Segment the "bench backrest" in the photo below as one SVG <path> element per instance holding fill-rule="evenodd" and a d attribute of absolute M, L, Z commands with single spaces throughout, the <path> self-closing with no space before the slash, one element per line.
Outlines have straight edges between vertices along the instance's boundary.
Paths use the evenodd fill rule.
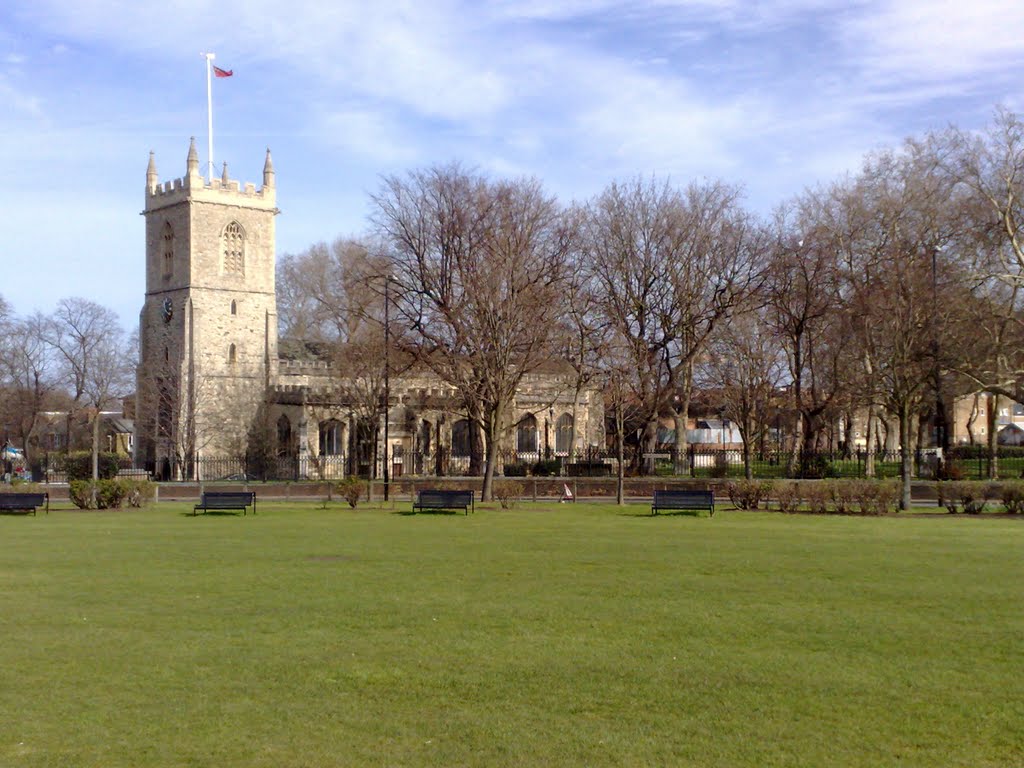
<path fill-rule="evenodd" d="M 20 493 L 0 493 L 0 507 L 15 508 L 33 507 L 45 505 L 48 495 L 47 493 Z"/>
<path fill-rule="evenodd" d="M 202 494 L 202 504 L 219 502 L 232 503 L 239 503 L 252 504 L 255 499 L 255 492 L 249 492 L 233 491 L 229 492 L 217 491 L 207 491 Z"/>
<path fill-rule="evenodd" d="M 704 490 L 654 490 L 654 502 L 659 505 L 666 504 L 689 504 L 712 505 L 714 496 L 712 491 Z"/>
<path fill-rule="evenodd" d="M 433 503 L 464 504 L 472 504 L 474 497 L 474 492 L 471 490 L 445 490 L 427 489 L 418 491 L 418 502 L 420 505 Z"/>

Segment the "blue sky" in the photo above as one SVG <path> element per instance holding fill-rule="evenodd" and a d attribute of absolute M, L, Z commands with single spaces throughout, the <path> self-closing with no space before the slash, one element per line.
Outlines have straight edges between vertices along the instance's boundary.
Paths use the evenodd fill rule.
<path fill-rule="evenodd" d="M 654 173 L 684 184 L 694 179 L 719 178 L 745 186 L 749 207 L 762 213 L 806 188 L 856 170 L 866 152 L 950 123 L 980 129 L 997 103 L 1024 112 L 1024 4 L 1017 0 L 812 0 L 620 2 L 616 0 L 553 0 L 316 2 L 268 0 L 5 0 L 0 9 L 0 203 L 4 258 L 0 292 L 19 314 L 51 310 L 60 298 L 81 295 L 117 310 L 127 328 L 135 325 L 143 297 L 143 195 L 148 152 L 154 150 L 161 180 L 183 175 L 189 136 L 194 136 L 206 162 L 205 50 L 235 76 L 214 81 L 215 163 L 227 161 L 231 178 L 260 183 L 265 148 L 270 146 L 278 175 L 278 255 L 365 230 L 369 194 L 378 188 L 381 175 L 456 160 L 495 175 L 533 175 L 564 201 L 588 199 L 613 180 Z"/>

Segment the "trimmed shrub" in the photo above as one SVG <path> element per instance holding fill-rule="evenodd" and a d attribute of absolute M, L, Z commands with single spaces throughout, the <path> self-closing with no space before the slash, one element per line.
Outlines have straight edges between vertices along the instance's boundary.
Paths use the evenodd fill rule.
<path fill-rule="evenodd" d="M 523 488 L 522 484 L 516 481 L 494 482 L 493 496 L 499 503 L 502 509 L 508 509 L 513 508 L 523 495 Z"/>
<path fill-rule="evenodd" d="M 339 494 L 344 498 L 351 508 L 355 508 L 364 495 L 364 482 L 358 478 L 350 476 L 338 482 L 336 487 Z"/>
<path fill-rule="evenodd" d="M 780 512 L 787 513 L 793 513 L 799 511 L 802 501 L 802 492 L 799 484 L 795 482 L 785 482 L 776 484 L 774 488 L 774 495 Z"/>
<path fill-rule="evenodd" d="M 125 485 L 126 493 L 124 500 L 128 507 L 139 508 L 149 504 L 154 499 L 156 486 L 153 482 L 146 480 L 123 480 L 117 481 Z"/>
<path fill-rule="evenodd" d="M 114 479 L 102 479 L 96 482 L 96 504 L 98 509 L 113 509 L 121 507 L 129 491 L 127 482 Z"/>
<path fill-rule="evenodd" d="M 979 514 L 983 512 L 986 506 L 988 498 L 998 487 L 987 483 L 966 481 L 939 484 L 942 504 L 952 515 L 959 511 L 966 514 Z"/>
<path fill-rule="evenodd" d="M 882 481 L 858 480 L 851 483 L 852 502 L 861 514 L 868 515 L 884 515 L 895 509 L 898 504 L 901 494 L 899 481 Z"/>
<path fill-rule="evenodd" d="M 898 511 L 900 501 L 902 494 L 902 487 L 900 482 L 895 480 L 879 482 L 875 495 L 875 514 L 883 515 Z"/>
<path fill-rule="evenodd" d="M 517 462 L 515 463 L 505 464 L 503 470 L 506 477 L 523 477 L 527 476 L 528 470 L 528 465 L 523 462 Z"/>
<path fill-rule="evenodd" d="M 841 480 L 831 483 L 831 498 L 834 511 L 838 514 L 849 514 L 854 510 L 857 498 L 855 482 Z"/>
<path fill-rule="evenodd" d="M 755 510 L 759 508 L 762 501 L 766 502 L 772 490 L 772 481 L 737 480 L 726 484 L 726 491 L 731 503 L 738 509 L 747 510 Z"/>
<path fill-rule="evenodd" d="M 1008 482 L 1001 485 L 999 496 L 1006 512 L 1012 514 L 1019 514 L 1024 513 L 1024 483 L 1016 482 Z"/>
<path fill-rule="evenodd" d="M 69 482 L 69 498 L 75 506 L 81 509 L 90 509 L 95 508 L 92 492 L 92 485 L 91 481 L 81 480 L 73 480 Z"/>
<path fill-rule="evenodd" d="M 69 498 L 79 509 L 111 509 L 120 508 L 130 492 L 130 486 L 133 481 L 126 481 L 114 479 L 105 479 L 95 482 L 88 480 L 77 480 L 69 482 Z"/>
<path fill-rule="evenodd" d="M 823 514 L 827 513 L 833 495 L 831 482 L 823 480 L 809 482 L 804 484 L 802 489 L 804 498 L 811 512 L 817 514 Z"/>

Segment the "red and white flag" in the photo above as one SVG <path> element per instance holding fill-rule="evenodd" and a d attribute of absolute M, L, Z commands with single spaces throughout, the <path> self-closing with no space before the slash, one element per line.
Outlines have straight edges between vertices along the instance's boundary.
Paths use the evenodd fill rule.
<path fill-rule="evenodd" d="M 220 68 L 215 65 L 212 65 L 213 72 L 216 77 L 220 78 L 224 78 L 233 76 L 233 70 L 225 70 Z"/>

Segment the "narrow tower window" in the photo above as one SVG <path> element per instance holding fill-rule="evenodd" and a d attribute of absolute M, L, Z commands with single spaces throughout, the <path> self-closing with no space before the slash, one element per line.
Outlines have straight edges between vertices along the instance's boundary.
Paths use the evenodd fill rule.
<path fill-rule="evenodd" d="M 229 363 L 234 364 L 236 361 L 236 348 L 235 344 L 231 344 L 229 348 L 228 361 Z"/>
<path fill-rule="evenodd" d="M 230 308 L 230 312 L 233 316 L 237 314 L 237 305 L 235 300 L 232 300 L 231 303 Z"/>
<path fill-rule="evenodd" d="M 229 274 L 243 276 L 245 272 L 244 255 L 245 236 L 241 226 L 233 221 L 225 227 L 222 237 L 223 255 L 222 270 L 224 274 Z"/>
<path fill-rule="evenodd" d="M 166 222 L 163 228 L 161 241 L 162 247 L 162 275 L 165 279 L 171 277 L 173 273 L 173 243 L 174 237 L 172 228 L 169 222 Z"/>

